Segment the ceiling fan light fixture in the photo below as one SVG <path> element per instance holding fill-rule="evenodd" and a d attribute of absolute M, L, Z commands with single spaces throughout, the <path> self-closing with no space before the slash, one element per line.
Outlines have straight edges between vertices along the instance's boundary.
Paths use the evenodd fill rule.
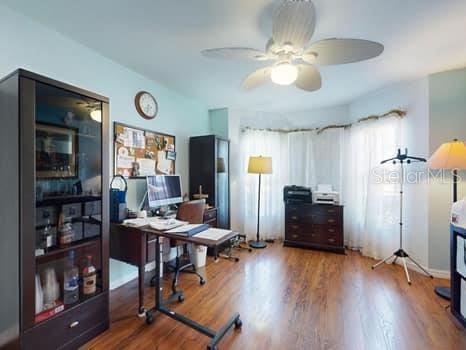
<path fill-rule="evenodd" d="M 272 68 L 271 75 L 271 79 L 275 84 L 282 85 L 289 85 L 293 84 L 296 80 L 298 76 L 298 68 L 289 62 L 282 62 L 277 64 Z"/>
<path fill-rule="evenodd" d="M 90 112 L 90 117 L 95 121 L 101 123 L 102 121 L 102 113 L 100 109 L 97 109 Z"/>

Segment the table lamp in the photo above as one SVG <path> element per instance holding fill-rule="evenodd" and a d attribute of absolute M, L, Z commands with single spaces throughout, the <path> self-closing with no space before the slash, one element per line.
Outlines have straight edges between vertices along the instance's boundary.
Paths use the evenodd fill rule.
<path fill-rule="evenodd" d="M 452 174 L 453 176 L 453 202 L 457 202 L 458 174 L 458 169 L 466 169 L 466 145 L 461 141 L 455 139 L 451 142 L 445 143 L 440 146 L 428 160 L 427 165 L 429 169 L 446 169 L 453 170 Z M 449 287 L 436 287 L 435 290 L 436 294 L 447 300 L 451 300 L 451 291 Z"/>
<path fill-rule="evenodd" d="M 249 241 L 249 245 L 253 248 L 266 248 L 266 242 L 260 239 L 259 234 L 260 212 L 260 203 L 261 181 L 261 174 L 272 174 L 272 157 L 264 157 L 260 156 L 256 157 L 251 156 L 249 159 L 248 168 L 248 173 L 253 174 L 259 174 L 258 197 L 257 227 L 257 231 L 256 240 Z"/>

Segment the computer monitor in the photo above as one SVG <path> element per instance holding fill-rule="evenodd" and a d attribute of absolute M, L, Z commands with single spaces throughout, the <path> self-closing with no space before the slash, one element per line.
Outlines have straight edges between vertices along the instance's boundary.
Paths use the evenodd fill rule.
<path fill-rule="evenodd" d="M 158 208 L 172 204 L 181 203 L 183 200 L 181 188 L 181 180 L 179 175 L 158 175 L 154 176 L 147 176 L 147 185 L 148 203 L 150 208 Z"/>

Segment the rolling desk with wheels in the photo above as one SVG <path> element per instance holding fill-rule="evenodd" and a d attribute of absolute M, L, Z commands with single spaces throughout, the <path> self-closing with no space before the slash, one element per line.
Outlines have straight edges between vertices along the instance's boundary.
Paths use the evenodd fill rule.
<path fill-rule="evenodd" d="M 113 234 L 121 236 L 118 245 L 130 244 L 123 247 L 119 246 L 120 257 L 125 256 L 135 258 L 133 261 L 138 260 L 142 268 L 139 268 L 139 313 L 145 312 L 147 325 L 153 323 L 156 311 L 164 314 L 213 339 L 206 348 L 212 350 L 216 349 L 217 344 L 228 331 L 232 327 L 241 328 L 242 324 L 239 313 L 235 313 L 223 327 L 218 331 L 213 330 L 169 309 L 167 305 L 177 299 L 182 302 L 184 298 L 182 291 L 175 291 L 167 300 L 164 300 L 161 292 L 160 273 L 161 254 L 160 247 L 160 238 L 176 239 L 177 240 L 215 248 L 220 245 L 237 236 L 238 232 L 232 232 L 219 239 L 214 241 L 201 238 L 191 237 L 186 237 L 153 229 L 148 226 L 140 227 L 132 227 L 124 225 L 113 225 L 111 236 L 111 241 L 114 240 Z M 144 310 L 143 302 L 144 294 L 144 264 L 141 263 L 145 260 L 144 254 L 148 254 L 146 244 L 148 237 L 152 237 L 155 253 L 155 277 L 155 307 L 149 310 Z M 113 249 L 115 253 L 117 250 L 116 244 Z"/>

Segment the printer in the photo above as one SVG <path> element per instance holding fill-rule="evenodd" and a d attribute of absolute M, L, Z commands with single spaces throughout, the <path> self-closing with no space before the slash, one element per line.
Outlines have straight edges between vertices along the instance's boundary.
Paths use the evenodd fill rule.
<path fill-rule="evenodd" d="M 340 200 L 339 192 L 333 191 L 332 186 L 330 185 L 324 184 L 320 184 L 318 185 L 317 186 L 317 190 L 313 192 L 313 202 L 317 204 L 328 204 L 335 205 L 339 204 Z"/>
<path fill-rule="evenodd" d="M 302 186 L 290 185 L 292 186 L 285 186 L 283 191 L 284 193 L 284 201 L 287 203 L 312 203 L 312 192 L 310 188 Z"/>

